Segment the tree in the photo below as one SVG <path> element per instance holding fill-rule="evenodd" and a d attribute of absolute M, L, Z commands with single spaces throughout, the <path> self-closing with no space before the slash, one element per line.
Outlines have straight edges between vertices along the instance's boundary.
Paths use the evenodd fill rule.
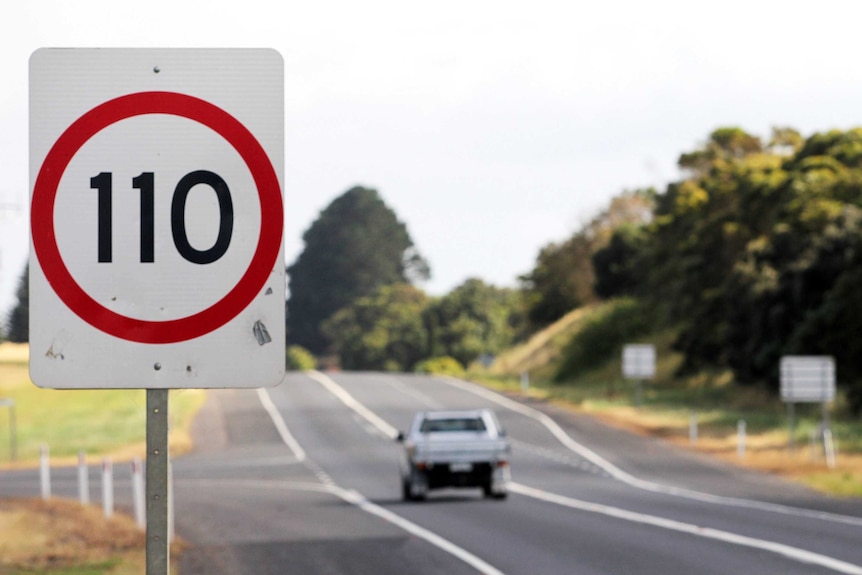
<path fill-rule="evenodd" d="M 862 410 L 862 378 L 851 365 L 858 352 L 854 339 L 859 326 L 858 299 L 851 286 L 857 285 L 862 249 L 862 129 L 815 134 L 804 140 L 791 128 L 776 128 L 768 146 L 737 128 L 725 128 L 715 131 L 701 148 L 681 156 L 679 165 L 687 171 L 688 178 L 668 185 L 666 192 L 657 196 L 654 221 L 649 225 L 644 260 L 650 275 L 644 292 L 663 307 L 680 332 L 674 347 L 684 355 L 683 370 L 695 370 L 704 367 L 730 367 L 741 384 L 769 383 L 777 387 L 779 358 L 787 354 L 826 353 L 837 357 L 842 373 L 848 374 L 848 392 L 853 408 Z"/>
<path fill-rule="evenodd" d="M 586 304 L 594 299 L 593 287 L 594 277 L 591 260 L 592 253 L 591 244 L 584 234 L 577 234 L 561 244 L 552 243 L 542 248 L 537 258 L 536 264 L 533 270 L 520 278 L 527 301 L 527 319 L 534 328 L 539 328 L 554 322 L 573 309 Z"/>
<path fill-rule="evenodd" d="M 597 296 L 604 299 L 624 295 L 633 295 L 642 276 L 642 272 L 639 265 L 646 238 L 644 227 L 631 224 L 626 224 L 617 228 L 613 233 L 608 245 L 594 253 L 592 260 L 596 279 L 594 289 Z"/>
<path fill-rule="evenodd" d="M 337 198 L 325 208 L 303 236 L 305 248 L 296 261 L 287 268 L 290 295 L 287 304 L 287 339 L 289 343 L 301 346 L 316 354 L 328 352 L 332 340 L 321 329 L 321 325 L 337 311 L 349 305 L 358 298 L 372 294 L 380 286 L 426 279 L 430 276 L 429 266 L 415 248 L 406 227 L 383 201 L 376 190 L 356 186 Z"/>
<path fill-rule="evenodd" d="M 759 152 L 763 149 L 760 139 L 747 133 L 738 127 L 723 127 L 712 132 L 707 142 L 698 149 L 692 152 L 682 154 L 678 161 L 679 167 L 691 171 L 694 175 L 701 176 L 708 174 L 718 163 L 729 162 L 741 159 L 751 154 Z"/>
<path fill-rule="evenodd" d="M 749 242 L 769 232 L 778 218 L 781 190 L 787 178 L 782 166 L 786 157 L 771 152 L 763 147 L 759 139 L 738 128 L 720 128 L 712 133 L 707 142 L 693 152 L 682 154 L 678 164 L 690 177 L 669 185 L 664 193 L 656 197 L 655 217 L 649 228 L 650 237 L 644 259 L 644 267 L 650 271 L 645 292 L 666 311 L 666 317 L 681 328 L 674 348 L 684 353 L 683 371 L 692 371 L 708 365 L 727 365 L 726 341 L 729 309 L 734 303 L 727 298 L 727 282 L 735 267 L 744 256 Z"/>
<path fill-rule="evenodd" d="M 431 303 L 424 313 L 425 325 L 429 335 L 431 357 L 452 357 L 466 367 L 482 353 L 499 353 L 512 343 L 516 332 L 516 326 L 520 309 L 515 291 L 489 285 L 478 279 L 469 279 L 448 294 Z"/>
<path fill-rule="evenodd" d="M 29 341 L 29 263 L 20 277 L 16 292 L 17 302 L 8 316 L 6 334 L 9 341 L 20 343 L 25 343 Z"/>
<path fill-rule="evenodd" d="M 802 355 L 829 355 L 834 356 L 840 380 L 846 387 L 848 404 L 851 411 L 858 416 L 862 415 L 862 367 L 859 362 L 859 358 L 862 353 L 862 339 L 859 335 L 862 324 L 862 291 L 858 287 L 862 281 L 862 251 L 856 250 L 852 267 L 838 279 L 824 300 L 823 304 L 806 316 L 804 322 L 795 330 L 790 339 L 788 349 L 790 353 Z"/>
<path fill-rule="evenodd" d="M 323 332 L 331 339 L 338 354 L 342 368 L 358 370 L 410 371 L 417 362 L 427 356 L 427 335 L 422 322 L 422 313 L 427 303 L 427 296 L 420 290 L 410 284 L 394 284 L 380 287 L 370 295 L 358 298 L 351 304 L 337 312 L 323 324 Z"/>
<path fill-rule="evenodd" d="M 533 328 L 540 328 L 557 320 L 573 309 L 596 300 L 594 288 L 596 280 L 593 262 L 594 254 L 606 246 L 617 228 L 627 225 L 644 225 L 651 219 L 655 190 L 649 188 L 624 192 L 611 200 L 609 207 L 591 220 L 579 231 L 564 242 L 549 244 L 540 250 L 534 270 L 520 278 L 526 298 L 527 318 Z"/>

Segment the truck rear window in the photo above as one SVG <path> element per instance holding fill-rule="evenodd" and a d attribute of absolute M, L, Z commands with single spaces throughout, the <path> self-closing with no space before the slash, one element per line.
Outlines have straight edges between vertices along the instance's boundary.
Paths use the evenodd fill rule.
<path fill-rule="evenodd" d="M 443 418 L 439 419 L 424 419 L 420 428 L 421 433 L 443 432 L 486 431 L 486 426 L 481 418 Z"/>

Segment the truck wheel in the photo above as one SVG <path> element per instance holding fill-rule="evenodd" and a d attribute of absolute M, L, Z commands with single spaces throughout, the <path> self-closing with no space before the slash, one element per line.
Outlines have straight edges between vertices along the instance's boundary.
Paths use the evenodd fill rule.
<path fill-rule="evenodd" d="M 506 490 L 499 492 L 494 492 L 492 488 L 492 482 L 488 481 L 482 485 L 483 492 L 484 498 L 491 498 L 501 500 L 506 499 L 508 494 Z"/>
<path fill-rule="evenodd" d="M 494 495 L 492 490 L 491 483 L 490 481 L 483 483 L 482 488 L 483 492 L 483 496 L 486 498 L 490 498 Z"/>
<path fill-rule="evenodd" d="M 404 501 L 423 501 L 426 497 L 426 493 L 422 491 L 414 491 L 412 474 L 410 477 L 404 478 L 402 480 L 402 496 Z"/>

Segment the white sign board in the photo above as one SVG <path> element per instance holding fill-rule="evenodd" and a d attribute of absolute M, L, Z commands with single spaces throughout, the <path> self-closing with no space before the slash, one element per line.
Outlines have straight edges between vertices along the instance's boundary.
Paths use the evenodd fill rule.
<path fill-rule="evenodd" d="M 780 383 L 782 400 L 786 402 L 801 403 L 807 402 L 812 403 L 828 402 L 834 400 L 836 387 L 835 378 L 835 368 L 834 359 L 829 356 L 783 356 L 780 361 Z"/>
<path fill-rule="evenodd" d="M 30 58 L 30 178 L 31 200 L 30 300 L 30 375 L 38 386 L 58 388 L 147 388 L 259 387 L 279 384 L 284 374 L 283 160 L 283 61 L 276 51 L 265 49 L 39 49 Z"/>
<path fill-rule="evenodd" d="M 626 344 L 623 349 L 622 365 L 623 367 L 623 374 L 626 379 L 636 379 L 640 380 L 653 378 L 655 374 L 655 366 L 656 356 L 655 347 L 650 344 Z"/>

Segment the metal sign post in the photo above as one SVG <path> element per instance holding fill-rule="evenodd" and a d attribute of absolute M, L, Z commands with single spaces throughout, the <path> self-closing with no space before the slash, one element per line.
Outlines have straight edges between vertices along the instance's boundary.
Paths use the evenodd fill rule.
<path fill-rule="evenodd" d="M 155 575 L 170 574 L 170 559 L 168 520 L 169 485 L 168 478 L 168 405 L 169 391 L 165 389 L 149 389 L 147 393 L 147 402 L 146 440 L 147 448 L 146 471 L 146 575 Z"/>

